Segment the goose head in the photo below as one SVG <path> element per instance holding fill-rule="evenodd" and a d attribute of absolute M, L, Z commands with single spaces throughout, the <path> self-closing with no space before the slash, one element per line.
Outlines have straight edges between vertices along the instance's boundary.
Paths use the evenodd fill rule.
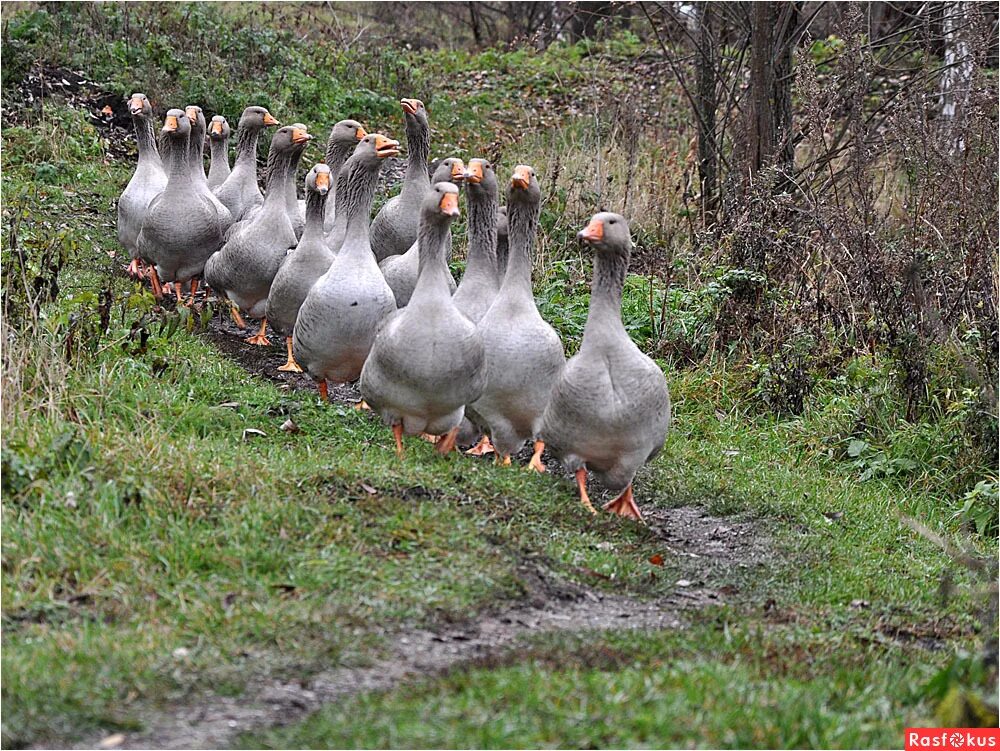
<path fill-rule="evenodd" d="M 412 119 L 427 121 L 427 112 L 424 104 L 421 100 L 412 98 L 404 98 L 399 101 L 407 120 Z"/>
<path fill-rule="evenodd" d="M 280 127 L 275 133 L 271 142 L 271 149 L 277 151 L 296 153 L 301 153 L 305 148 L 308 143 L 313 137 L 308 133 L 305 125 L 300 123 L 293 123 L 293 124 Z"/>
<path fill-rule="evenodd" d="M 184 110 L 174 108 L 170 110 L 166 113 L 164 125 L 161 131 L 164 137 L 175 143 L 185 141 L 189 138 L 191 131 L 191 123 Z"/>
<path fill-rule="evenodd" d="M 152 106 L 147 96 L 142 93 L 133 93 L 129 99 L 129 108 L 130 112 L 133 117 L 139 117 L 147 119 L 152 117 L 153 113 Z"/>
<path fill-rule="evenodd" d="M 385 158 L 398 156 L 399 152 L 399 142 L 378 133 L 369 133 L 361 139 L 354 151 L 354 155 L 374 162 Z"/>
<path fill-rule="evenodd" d="M 243 129 L 248 127 L 260 130 L 267 126 L 279 126 L 280 124 L 265 107 L 259 106 L 249 106 L 243 112 L 238 124 L 238 129 Z"/>
<path fill-rule="evenodd" d="M 329 146 L 335 146 L 346 150 L 350 150 L 356 147 L 357 143 L 363 139 L 368 133 L 359 122 L 349 119 L 345 119 L 336 123 L 331 130 L 329 138 Z"/>
<path fill-rule="evenodd" d="M 184 109 L 185 114 L 190 121 L 193 129 L 200 129 L 203 133 L 206 128 L 206 122 L 202 107 L 195 105 L 187 105 Z"/>
<path fill-rule="evenodd" d="M 540 189 L 535 170 L 527 165 L 518 165 L 514 170 L 508 192 L 508 206 L 513 203 L 533 203 L 537 204 L 540 199 Z"/>
<path fill-rule="evenodd" d="M 212 141 L 225 141 L 231 136 L 231 129 L 225 117 L 221 115 L 215 115 L 212 119 L 209 128 L 209 136 Z"/>
<path fill-rule="evenodd" d="M 436 168 L 431 180 L 432 184 L 440 182 L 450 182 L 457 185 L 461 184 L 465 179 L 466 171 L 464 162 L 460 158 L 454 157 L 450 157 L 441 161 Z"/>
<path fill-rule="evenodd" d="M 429 189 L 424 201 L 422 208 L 425 218 L 435 223 L 449 223 L 460 215 L 458 200 L 459 196 L 459 190 L 457 186 L 449 182 L 440 182 L 435 184 Z"/>
<path fill-rule="evenodd" d="M 601 212 L 594 215 L 585 228 L 578 233 L 577 238 L 599 252 L 630 253 L 632 243 L 628 223 L 622 215 L 610 212 Z"/>
<path fill-rule="evenodd" d="M 496 196 L 498 190 L 498 186 L 494 169 L 488 160 L 481 158 L 472 158 L 465 171 L 465 180 L 469 191 L 477 195 Z"/>
<path fill-rule="evenodd" d="M 324 163 L 317 163 L 311 169 L 306 178 L 306 187 L 307 191 L 325 195 L 329 192 L 331 185 L 331 169 Z"/>

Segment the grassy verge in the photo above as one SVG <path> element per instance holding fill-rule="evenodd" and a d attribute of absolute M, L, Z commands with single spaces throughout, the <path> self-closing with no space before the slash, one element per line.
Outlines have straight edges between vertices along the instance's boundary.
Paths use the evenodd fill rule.
<path fill-rule="evenodd" d="M 441 460 L 426 444 L 411 440 L 405 460 L 395 459 L 390 434 L 367 416 L 248 375 L 199 336 L 200 317 L 157 310 L 147 292 L 122 278 L 113 222 L 114 200 L 131 172 L 80 112 L 50 101 L 24 122 L 4 128 L 4 265 L 4 276 L 3 431 L 3 744 L 10 746 L 66 741 L 102 729 L 139 729 L 150 710 L 203 691 L 238 695 L 252 676 L 294 676 L 379 655 L 383 628 L 461 618 L 525 594 L 519 563 L 532 559 L 566 579 L 644 599 L 669 594 L 678 578 L 699 575 L 698 561 L 674 555 L 649 529 L 582 514 L 568 482 L 455 457 Z M 677 371 L 672 349 L 662 348 L 678 416 L 665 452 L 640 478 L 637 496 L 646 507 L 704 506 L 714 513 L 751 515 L 774 553 L 751 576 L 735 567 L 716 582 L 732 591 L 730 607 L 692 615 L 682 633 L 549 636 L 500 661 L 381 695 L 358 697 L 283 731 L 246 740 L 271 745 L 897 745 L 902 725 L 930 717 L 947 681 L 961 682 L 981 624 L 970 575 L 900 520 L 910 515 L 937 533 L 995 558 L 996 538 L 985 534 L 965 543 L 962 489 L 989 475 L 958 438 L 973 399 L 957 390 L 941 407 L 942 421 L 905 424 L 888 386 L 896 376 L 885 363 L 860 362 L 813 390 L 799 418 L 764 414 L 745 370 L 729 371 L 723 362 Z M 598 198 L 586 189 L 592 167 L 580 154 L 597 146 L 596 132 L 579 125 L 525 137 L 507 155 L 540 166 L 548 196 L 538 257 L 540 306 L 574 348 L 585 316 L 587 267 L 569 241 L 577 220 Z M 649 312 L 667 297 L 672 340 L 703 357 L 722 281 L 689 274 L 685 287 L 632 277 L 625 298 L 627 325 L 641 345 L 655 351 L 664 334 Z M 344 83 L 341 100 L 274 67 L 266 86 L 285 108 L 324 123 L 351 113 L 391 123 L 396 105 Z M 647 233 L 678 224 L 683 206 L 643 189 L 681 168 L 661 144 L 612 165 L 615 203 L 642 199 Z M 517 53 L 433 58 L 424 71 L 499 69 L 513 90 L 532 75 L 538 96 L 556 98 L 574 83 L 555 74 L 581 60 L 579 50 L 556 50 L 548 60 Z M 492 138 L 493 102 L 516 100 L 508 91 L 480 92 L 466 108 L 447 105 L 446 86 L 422 81 L 442 102 L 435 112 L 451 149 L 479 149 Z M 174 95 L 234 112 L 259 92 L 216 92 L 186 73 L 169 86 L 159 39 L 114 52 Z M 42 12 L 18 31 L 21 50 L 35 51 L 54 31 Z M 415 83 L 388 52 L 374 62 L 389 91 Z M 63 63 L 98 64 L 69 34 Z M 186 59 L 171 64 L 178 72 L 203 70 Z M 697 248 L 674 264 L 697 266 Z M 616 133 L 615 149 L 627 150 L 627 133 Z M 284 67 L 301 67 L 296 47 Z M 116 87 L 129 83 L 105 69 Z"/>

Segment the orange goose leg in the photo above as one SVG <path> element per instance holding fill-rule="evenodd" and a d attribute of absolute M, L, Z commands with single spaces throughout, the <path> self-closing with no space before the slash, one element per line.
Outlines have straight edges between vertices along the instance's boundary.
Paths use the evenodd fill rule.
<path fill-rule="evenodd" d="M 328 391 L 328 387 L 327 383 L 325 379 L 318 381 L 317 386 L 322 402 L 329 402 Z"/>
<path fill-rule="evenodd" d="M 401 460 L 404 456 L 403 443 L 402 444 L 403 428 L 402 423 L 397 423 L 392 426 L 392 429 L 396 445 L 396 454 Z"/>
<path fill-rule="evenodd" d="M 156 300 L 162 300 L 163 296 L 163 291 L 155 266 L 151 264 L 150 269 L 150 279 L 153 295 Z"/>
<path fill-rule="evenodd" d="M 240 328 L 246 328 L 247 324 L 241 315 L 237 305 L 230 300 L 230 311 L 232 319 Z"/>
<path fill-rule="evenodd" d="M 545 442 L 537 439 L 534 443 L 534 452 L 528 466 L 536 471 L 540 473 L 546 473 L 546 466 L 541 462 L 541 456 L 545 446 Z"/>
<path fill-rule="evenodd" d="M 295 372 L 299 373 L 303 372 L 301 367 L 297 363 L 294 358 L 292 350 L 293 341 L 292 337 L 286 337 L 287 360 L 286 363 L 278 368 L 279 371 L 288 372 Z"/>
<path fill-rule="evenodd" d="M 586 487 L 587 479 L 587 471 L 584 467 L 576 471 L 575 475 L 579 491 L 580 500 L 584 507 L 596 516 L 597 512 L 593 506 L 589 498 Z"/>
<path fill-rule="evenodd" d="M 436 451 L 443 455 L 446 455 L 454 449 L 459 428 L 456 426 L 438 440 L 436 447 Z"/>

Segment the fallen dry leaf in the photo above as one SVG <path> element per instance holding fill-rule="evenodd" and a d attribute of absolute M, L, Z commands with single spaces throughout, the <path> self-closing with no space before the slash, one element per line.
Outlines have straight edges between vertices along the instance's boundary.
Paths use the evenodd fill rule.
<path fill-rule="evenodd" d="M 245 428 L 242 434 L 242 438 L 245 442 L 248 438 L 248 436 L 257 436 L 266 437 L 266 433 L 264 431 L 254 428 Z"/>
<path fill-rule="evenodd" d="M 691 586 L 692 582 L 689 580 L 685 579 L 681 579 L 676 582 L 677 587 L 687 587 Z"/>
<path fill-rule="evenodd" d="M 292 433 L 298 433 L 302 431 L 295 422 L 289 418 L 280 426 L 280 429 L 285 432 Z"/>
<path fill-rule="evenodd" d="M 377 495 L 377 489 L 365 483 L 360 483 L 361 488 L 367 493 L 371 495 Z"/>
<path fill-rule="evenodd" d="M 106 115 L 111 115 L 113 114 L 113 110 L 109 105 L 105 105 L 101 110 L 102 113 Z"/>
<path fill-rule="evenodd" d="M 650 563 L 656 566 L 664 566 L 664 558 L 661 554 L 657 553 L 652 556 L 648 559 Z"/>
<path fill-rule="evenodd" d="M 97 747 L 103 749 L 109 749 L 119 747 L 125 740 L 125 735 L 121 733 L 115 733 L 104 738 L 98 742 Z"/>
<path fill-rule="evenodd" d="M 216 406 L 222 408 L 231 408 L 235 409 L 239 407 L 241 403 L 233 401 L 228 402 L 224 402 Z"/>

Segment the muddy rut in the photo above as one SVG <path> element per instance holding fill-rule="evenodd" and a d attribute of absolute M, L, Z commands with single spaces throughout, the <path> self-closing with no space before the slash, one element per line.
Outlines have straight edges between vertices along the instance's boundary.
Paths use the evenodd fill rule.
<path fill-rule="evenodd" d="M 363 667 L 335 667 L 293 682 L 264 677 L 252 679 L 239 698 L 197 693 L 168 711 L 146 715 L 144 731 L 89 739 L 81 748 L 216 748 L 229 746 L 240 733 L 280 726 L 293 722 L 331 702 L 362 693 L 389 690 L 407 682 L 437 676 L 460 667 L 516 661 L 518 646 L 535 635 L 557 632 L 595 632 L 621 630 L 655 630 L 683 628 L 685 611 L 720 602 L 738 591 L 730 582 L 739 578 L 739 570 L 757 567 L 769 557 L 769 543 L 751 521 L 735 517 L 714 517 L 698 506 L 670 509 L 646 508 L 646 522 L 670 555 L 688 560 L 684 568 L 698 571 L 691 579 L 679 579 L 671 595 L 655 600 L 641 600 L 600 591 L 562 579 L 534 560 L 520 561 L 517 575 L 527 591 L 524 599 L 500 604 L 463 622 L 426 626 L 402 626 L 379 634 L 385 641 L 382 657 Z M 247 335 L 226 317 L 215 315 L 203 336 L 250 373 L 280 382 L 287 389 L 315 389 L 304 375 L 276 371 L 285 360 L 277 337 L 273 347 L 248 347 L 240 339 Z M 351 403 L 361 398 L 352 386 L 330 389 L 331 399 Z M 551 459 L 546 463 L 558 473 L 558 464 Z"/>

